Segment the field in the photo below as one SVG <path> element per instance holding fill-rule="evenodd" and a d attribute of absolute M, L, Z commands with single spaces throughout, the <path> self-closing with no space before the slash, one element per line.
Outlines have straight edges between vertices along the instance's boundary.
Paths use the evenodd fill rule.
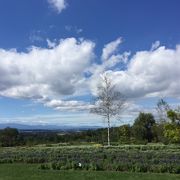
<path fill-rule="evenodd" d="M 101 145 L 97 144 L 89 146 L 63 146 L 60 144 L 56 144 L 54 145 L 49 145 L 29 147 L 22 147 L 0 148 L 0 164 L 22 164 L 22 163 L 31 165 L 34 164 L 38 165 L 37 169 L 44 171 L 52 171 L 52 170 L 61 172 L 66 170 L 73 171 L 108 171 L 129 172 L 140 173 L 138 172 L 149 173 L 165 173 L 180 174 L 180 146 L 176 145 L 130 145 L 106 147 L 102 147 Z"/>
<path fill-rule="evenodd" d="M 38 169 L 38 165 L 34 164 L 1 164 L 0 167 L 0 180 L 24 180 L 28 179 L 39 180 L 50 180 L 48 179 L 54 180 L 59 179 L 64 180 L 68 179 L 69 180 L 103 180 L 154 180 L 178 180 L 180 179 L 180 175 L 168 174 L 138 173 L 112 172 L 92 171 L 57 171 L 47 170 L 49 171 L 44 170 L 40 170 Z"/>

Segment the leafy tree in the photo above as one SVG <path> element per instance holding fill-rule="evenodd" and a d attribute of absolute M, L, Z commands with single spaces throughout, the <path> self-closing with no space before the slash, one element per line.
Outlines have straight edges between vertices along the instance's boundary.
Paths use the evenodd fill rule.
<path fill-rule="evenodd" d="M 157 123 L 152 126 L 153 141 L 156 142 L 161 142 L 167 144 L 168 140 L 167 139 L 164 135 L 164 122 L 163 124 L 161 123 Z"/>
<path fill-rule="evenodd" d="M 171 120 L 172 123 L 176 123 L 180 124 L 180 107 L 179 107 L 176 109 L 172 109 L 170 106 L 165 100 L 161 99 L 160 99 L 157 104 L 157 108 L 156 108 L 159 115 L 160 121 L 160 122 L 167 123 L 169 119 L 170 120 Z"/>
<path fill-rule="evenodd" d="M 109 78 L 107 74 L 103 75 L 100 83 L 97 89 L 96 101 L 94 107 L 89 111 L 92 113 L 94 113 L 103 116 L 107 121 L 107 122 L 108 128 L 107 126 L 108 132 L 108 146 L 110 146 L 110 122 L 112 117 L 116 117 L 121 114 L 125 100 L 124 96 L 118 91 L 116 91 L 111 79 Z"/>
<path fill-rule="evenodd" d="M 180 126 L 176 124 L 168 123 L 164 125 L 164 136 L 172 143 L 180 143 Z"/>
<path fill-rule="evenodd" d="M 170 119 L 172 123 L 180 124 L 180 113 L 179 109 L 175 110 L 169 109 L 171 110 L 167 111 L 167 115 L 169 119 Z"/>
<path fill-rule="evenodd" d="M 0 134 L 0 141 L 2 146 L 13 146 L 18 144 L 18 137 L 19 133 L 17 129 L 13 128 L 12 128 L 6 127 L 8 128 L 3 129 Z"/>
<path fill-rule="evenodd" d="M 136 118 L 133 126 L 133 130 L 135 137 L 139 140 L 148 140 L 146 141 L 151 142 L 153 138 L 153 135 L 152 128 L 155 123 L 155 120 L 152 114 L 150 113 L 143 113 L 141 112 L 137 118 Z"/>
<path fill-rule="evenodd" d="M 126 124 L 119 127 L 119 136 L 121 137 L 119 137 L 121 141 L 125 142 L 129 142 L 131 137 L 131 129 L 130 125 Z"/>
<path fill-rule="evenodd" d="M 164 124 L 164 129 L 163 134 L 164 132 L 164 137 L 168 139 L 170 141 L 168 142 L 175 143 L 180 143 L 180 108 L 178 107 L 177 109 L 173 109 L 169 108 L 166 113 L 167 113 L 167 117 L 172 121 Z"/>

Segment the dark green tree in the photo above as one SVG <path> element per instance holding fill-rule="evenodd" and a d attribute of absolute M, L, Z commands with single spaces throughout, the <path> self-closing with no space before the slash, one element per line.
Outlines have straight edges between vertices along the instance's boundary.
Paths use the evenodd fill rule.
<path fill-rule="evenodd" d="M 6 147 L 10 146 L 13 146 L 18 145 L 18 141 L 17 143 L 18 139 L 19 133 L 17 129 L 13 128 L 10 128 L 8 127 L 2 130 L 1 131 L 0 136 L 0 140 L 1 146 L 8 146 Z"/>
<path fill-rule="evenodd" d="M 144 140 L 150 142 L 153 140 L 153 135 L 152 128 L 155 123 L 155 120 L 152 114 L 150 113 L 141 113 L 143 112 L 139 113 L 139 115 L 135 120 L 134 124 L 133 125 L 133 131 L 134 135 L 137 140 L 142 140 L 140 141 Z"/>

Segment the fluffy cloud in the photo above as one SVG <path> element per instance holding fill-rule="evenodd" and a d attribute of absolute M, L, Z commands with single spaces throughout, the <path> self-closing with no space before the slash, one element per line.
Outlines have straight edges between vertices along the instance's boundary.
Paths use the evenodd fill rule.
<path fill-rule="evenodd" d="M 73 38 L 69 38 L 60 41 L 57 45 L 50 49 L 33 47 L 26 53 L 22 52 L 18 52 L 15 50 L 8 50 L 0 49 L 0 95 L 3 96 L 15 98 L 22 98 L 39 99 L 43 97 L 61 97 L 65 95 L 73 95 L 78 89 L 83 81 L 84 77 L 83 74 L 85 70 L 90 64 L 94 56 L 93 52 L 94 44 L 93 42 L 85 40 L 77 40 Z"/>
<path fill-rule="evenodd" d="M 140 51 L 135 54 L 131 59 L 128 65 L 126 70 L 122 71 L 109 71 L 110 75 L 115 82 L 119 90 L 128 97 L 134 97 L 132 98 L 143 97 L 163 97 L 161 96 L 168 97 L 180 97 L 179 93 L 180 91 L 180 47 L 179 45 L 174 49 L 168 49 L 162 46 L 157 49 L 149 51 Z"/>
<path fill-rule="evenodd" d="M 108 71 L 111 69 L 115 69 L 116 71 L 119 69 L 124 69 L 128 61 L 128 57 L 129 57 L 131 53 L 129 52 L 125 52 L 121 54 L 118 52 L 119 46 L 122 42 L 122 38 L 119 38 L 105 45 L 102 51 L 101 60 L 101 64 L 93 64 L 89 69 L 89 70 L 92 75 L 90 79 L 89 80 L 89 84 L 92 94 L 96 95 L 97 85 L 99 82 L 100 75 L 107 71 Z"/>
<path fill-rule="evenodd" d="M 63 9 L 65 9 L 67 6 L 66 0 L 48 0 L 48 3 L 59 13 L 61 13 Z"/>
<path fill-rule="evenodd" d="M 23 98 L 30 99 L 43 104 L 46 106 L 59 110 L 86 110 L 91 107 L 90 103 L 75 100 L 77 95 L 85 95 L 96 94 L 96 88 L 101 74 L 108 73 L 111 77 L 116 85 L 116 88 L 129 98 L 148 97 L 179 97 L 180 87 L 180 48 L 179 44 L 175 49 L 168 49 L 163 46 L 159 47 L 160 43 L 158 41 L 153 44 L 151 49 L 146 51 L 138 51 L 130 58 L 130 52 L 120 53 L 118 50 L 122 40 L 120 38 L 105 45 L 102 51 L 101 60 L 101 64 L 97 64 L 93 60 L 95 56 L 94 51 L 95 44 L 91 41 L 82 39 L 68 38 L 63 40 L 53 42 L 48 39 L 47 40 L 49 48 L 41 48 L 33 47 L 26 52 L 18 52 L 14 49 L 10 50 L 0 49 L 0 96 L 4 96 L 14 98 Z"/>
<path fill-rule="evenodd" d="M 128 60 L 128 56 L 129 57 L 131 53 L 129 52 L 123 52 L 121 55 L 118 50 L 120 45 L 122 42 L 122 38 L 119 38 L 105 45 L 102 51 L 101 60 L 102 61 L 101 65 L 95 70 L 100 69 L 102 70 L 100 71 L 105 71 L 110 69 L 113 68 L 120 69 L 124 66 L 123 65 L 127 64 Z"/>
<path fill-rule="evenodd" d="M 122 42 L 122 38 L 118 38 L 118 39 L 109 43 L 104 46 L 102 54 L 102 57 L 101 57 L 103 61 L 108 60 L 112 54 L 113 56 L 114 54 L 117 50 L 117 49 Z"/>
<path fill-rule="evenodd" d="M 117 90 L 121 91 L 125 96 L 129 98 L 150 97 L 180 97 L 179 93 L 180 91 L 180 45 L 177 45 L 175 49 L 170 49 L 163 46 L 159 47 L 160 43 L 159 41 L 153 42 L 151 49 L 146 51 L 139 51 L 134 54 L 131 58 L 129 58 L 130 52 L 119 53 L 118 48 L 121 43 L 121 37 L 116 40 L 111 42 L 104 46 L 101 58 L 101 65 L 94 64 L 90 70 L 92 74 L 90 80 L 90 84 L 91 92 L 95 95 L 97 90 L 96 87 L 100 80 L 100 74 L 108 73 L 111 78 L 116 85 Z"/>

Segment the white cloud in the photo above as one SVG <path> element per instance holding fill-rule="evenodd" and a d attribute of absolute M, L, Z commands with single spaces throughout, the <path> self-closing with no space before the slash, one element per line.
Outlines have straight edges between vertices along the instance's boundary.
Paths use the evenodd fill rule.
<path fill-rule="evenodd" d="M 67 7 L 67 3 L 66 0 L 48 0 L 48 3 L 59 13 L 63 12 L 61 11 L 63 10 Z"/>
<path fill-rule="evenodd" d="M 57 44 L 56 43 L 55 41 L 52 41 L 48 39 L 46 39 L 48 47 L 51 48 L 55 48 Z"/>
<path fill-rule="evenodd" d="M 102 120 L 101 117 L 91 114 L 91 116 L 90 117 L 88 112 L 73 112 L 71 113 L 62 113 L 44 114 L 39 114 L 31 116 L 24 116 L 10 117 L 6 118 L 1 116 L 0 119 L 1 124 L 11 123 L 11 124 L 15 123 L 29 125 L 47 125 L 66 126 L 73 126 L 77 127 L 84 126 L 101 126 L 105 125 Z"/>
<path fill-rule="evenodd" d="M 96 95 L 97 85 L 99 83 L 99 79 L 100 75 L 107 71 L 111 70 L 109 69 L 113 69 L 116 71 L 119 69 L 124 69 L 126 66 L 128 62 L 128 59 L 131 53 L 129 52 L 123 52 L 121 55 L 118 50 L 119 46 L 122 42 L 122 38 L 119 38 L 105 45 L 102 51 L 101 60 L 101 64 L 94 64 L 89 68 L 89 72 L 93 73 L 92 74 L 92 75 L 89 82 L 92 93 L 92 94 Z"/>
<path fill-rule="evenodd" d="M 151 51 L 156 50 L 160 45 L 160 41 L 154 41 L 156 42 L 152 43 Z"/>
<path fill-rule="evenodd" d="M 102 57 L 101 57 L 103 61 L 108 60 L 112 54 L 113 56 L 117 50 L 117 49 L 122 42 L 122 38 L 118 38 L 118 39 L 109 43 L 104 46 L 102 54 Z"/>
<path fill-rule="evenodd" d="M 99 82 L 99 75 L 105 73 L 109 73 L 109 74 L 115 83 L 118 90 L 122 92 L 126 97 L 131 98 L 136 98 L 143 97 L 141 98 L 152 97 L 176 97 L 180 98 L 180 44 L 174 49 L 169 49 L 163 46 L 159 47 L 161 42 L 157 41 L 152 44 L 151 50 L 145 51 L 138 51 L 129 59 L 130 52 L 125 52 L 121 54 L 117 51 L 118 47 L 121 43 L 120 38 L 114 41 L 109 43 L 104 47 L 101 60 L 102 60 L 100 65 L 94 64 L 89 70 L 92 74 L 90 81 L 90 86 L 92 94 L 96 95 L 97 85 Z"/>
<path fill-rule="evenodd" d="M 180 53 L 180 47 L 179 45 L 174 49 L 168 49 L 162 46 L 157 49 L 153 51 L 140 51 L 135 54 L 130 61 L 128 65 L 126 70 L 122 71 L 109 71 L 109 72 L 116 83 L 118 88 L 121 92 L 129 97 L 135 97 L 133 98 L 142 97 L 163 97 L 161 96 L 168 97 L 180 97 Z"/>
<path fill-rule="evenodd" d="M 10 50 L 0 49 L 0 96 L 4 96 L 14 98 L 24 98 L 34 100 L 54 109 L 67 111 L 68 110 L 86 110 L 91 107 L 90 103 L 75 100 L 77 95 L 91 94 L 95 94 L 100 74 L 107 73 L 111 76 L 117 87 L 123 94 L 129 98 L 148 97 L 176 97 L 180 98 L 180 44 L 174 49 L 169 49 L 162 46 L 158 47 L 161 43 L 157 42 L 153 45 L 151 50 L 145 51 L 138 51 L 129 59 L 130 52 L 119 53 L 118 48 L 122 41 L 120 38 L 105 45 L 102 52 L 101 59 L 101 64 L 97 64 L 93 62 L 94 56 L 94 42 L 82 39 L 78 40 L 74 38 L 68 38 L 63 40 L 52 42 L 48 39 L 47 40 L 49 48 L 43 48 L 33 47 L 27 52 L 18 52 L 14 49 Z M 88 76 L 84 76 L 87 72 Z"/>
<path fill-rule="evenodd" d="M 93 105 L 88 104 L 90 103 L 84 103 L 86 102 L 72 100 L 66 101 L 58 100 L 54 99 L 52 100 L 51 100 L 45 103 L 45 106 L 53 108 L 57 110 L 70 111 L 80 111 L 89 110 Z"/>
<path fill-rule="evenodd" d="M 110 56 L 103 56 L 109 58 L 102 58 L 102 62 L 100 65 L 94 64 L 90 71 L 93 73 L 90 79 L 90 84 L 91 92 L 96 96 L 97 86 L 99 79 L 100 75 L 104 73 L 108 73 L 111 78 L 116 86 L 117 90 L 123 93 L 127 98 L 127 107 L 122 114 L 122 119 L 124 123 L 132 123 L 137 116 L 139 112 L 151 112 L 155 115 L 157 114 L 154 107 L 150 106 L 147 101 L 147 105 L 139 105 L 135 103 L 138 98 L 146 99 L 149 97 L 156 97 L 157 99 L 160 97 L 173 97 L 180 98 L 180 44 L 174 49 L 168 49 L 163 46 L 159 47 L 160 42 L 156 41 L 152 46 L 152 49 L 148 51 L 138 51 L 129 59 L 130 53 L 126 52 L 121 54 L 115 50 L 119 47 L 113 48 L 116 52 L 110 51 L 112 52 Z M 126 69 L 120 67 L 126 65 Z M 125 64 L 118 64 L 122 62 Z"/>
<path fill-rule="evenodd" d="M 91 41 L 80 39 L 82 40 L 77 40 L 74 38 L 69 38 L 62 40 L 55 46 L 51 49 L 33 47 L 26 53 L 22 52 L 18 52 L 15 50 L 8 50 L 0 49 L 0 96 L 4 96 L 8 97 L 17 98 L 41 99 L 42 97 L 46 97 L 51 98 L 56 97 L 61 98 L 67 95 L 72 95 L 78 91 L 81 86 L 81 82 L 83 82 L 84 76 L 83 74 L 86 68 L 89 67 L 90 63 L 94 57 L 93 49 L 95 44 Z"/>

